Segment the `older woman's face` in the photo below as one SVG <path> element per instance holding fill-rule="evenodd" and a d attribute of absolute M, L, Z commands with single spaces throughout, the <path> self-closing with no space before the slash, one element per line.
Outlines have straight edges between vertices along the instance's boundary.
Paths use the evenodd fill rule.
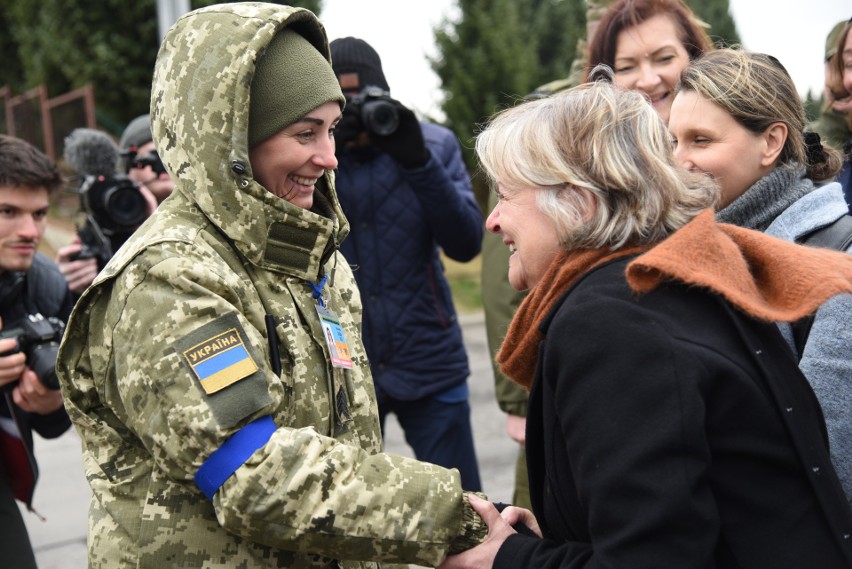
<path fill-rule="evenodd" d="M 669 15 L 659 14 L 648 19 L 635 26 L 623 30 L 617 35 L 614 66 L 615 82 L 619 87 L 638 90 L 646 96 L 664 121 L 668 123 L 675 87 L 682 71 L 689 63 L 689 56 L 680 39 L 678 27 Z"/>
<path fill-rule="evenodd" d="M 669 127 L 672 137 L 675 159 L 690 171 L 709 174 L 719 185 L 721 192 L 720 208 L 725 207 L 741 195 L 774 167 L 774 156 L 765 135 L 753 133 L 740 124 L 724 109 L 693 91 L 681 91 L 676 95 L 671 111 Z"/>
<path fill-rule="evenodd" d="M 491 232 L 501 235 L 503 242 L 510 250 L 508 274 L 509 283 L 517 290 L 526 290 L 536 285 L 561 250 L 554 222 L 540 211 L 536 203 L 536 192 L 549 190 L 537 188 L 507 189 L 498 185 L 499 201 L 486 220 L 486 228 Z"/>
<path fill-rule="evenodd" d="M 326 170 L 332 170 L 337 167 L 333 132 L 341 115 L 340 105 L 336 102 L 330 102 L 322 105 L 284 129 L 250 149 L 249 156 L 255 180 L 275 195 L 301 208 L 308 209 L 312 206 L 315 184 L 322 177 Z"/>

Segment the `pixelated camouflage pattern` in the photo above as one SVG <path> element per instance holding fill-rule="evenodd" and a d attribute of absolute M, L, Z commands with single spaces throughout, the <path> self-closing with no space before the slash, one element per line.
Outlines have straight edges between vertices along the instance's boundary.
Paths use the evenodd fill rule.
<path fill-rule="evenodd" d="M 255 60 L 278 29 L 292 25 L 328 55 L 325 32 L 309 11 L 277 5 L 241 3 L 204 8 L 181 18 L 166 36 L 157 59 L 152 95 L 153 132 L 161 157 L 176 183 L 176 190 L 115 256 L 74 308 L 56 364 L 67 408 L 82 439 L 86 474 L 93 491 L 88 539 L 90 568 L 157 567 L 253 568 L 379 567 L 368 560 L 435 565 L 448 553 L 482 540 L 485 529 L 464 498 L 457 471 L 382 453 L 373 385 L 360 335 L 361 304 L 350 268 L 335 247 L 348 230 L 328 173 L 320 183 L 313 211 L 303 210 L 273 196 L 252 179 L 247 150 L 248 95 Z M 260 367 L 254 376 L 207 396 L 176 346 L 204 326 L 214 326 L 234 314 Z M 208 500 L 192 480 L 202 463 L 243 425 L 269 415 L 278 429 Z M 309 281 L 318 281 L 327 271 L 331 276 L 323 294 L 349 339 L 353 370 L 332 369 Z M 274 314 L 282 372 L 279 379 L 272 370 L 265 314 Z"/>

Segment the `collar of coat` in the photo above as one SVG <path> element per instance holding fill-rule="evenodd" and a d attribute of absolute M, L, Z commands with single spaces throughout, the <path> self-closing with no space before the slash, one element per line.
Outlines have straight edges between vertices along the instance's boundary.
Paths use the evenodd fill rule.
<path fill-rule="evenodd" d="M 759 232 L 716 222 L 712 210 L 706 210 L 665 240 L 653 247 L 630 247 L 613 252 L 606 249 L 575 251 L 560 256 L 552 263 L 538 285 L 532 289 L 516 312 L 497 357 L 502 372 L 529 390 L 533 381 L 539 346 L 544 337 L 538 326 L 579 278 L 597 266 L 614 259 L 639 254 L 625 269 L 629 286 L 638 293 L 647 293 L 666 282 L 675 281 L 708 289 L 720 295 L 741 311 L 759 320 L 791 322 L 812 313 L 828 299 L 838 294 L 852 291 L 852 256 L 845 253 L 797 245 Z"/>

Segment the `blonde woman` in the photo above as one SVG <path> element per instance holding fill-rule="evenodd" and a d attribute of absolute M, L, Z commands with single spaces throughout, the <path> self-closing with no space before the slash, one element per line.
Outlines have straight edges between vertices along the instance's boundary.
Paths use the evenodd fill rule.
<path fill-rule="evenodd" d="M 675 156 L 686 168 L 714 179 L 722 189 L 717 219 L 792 241 L 800 241 L 815 231 L 832 224 L 846 215 L 847 208 L 840 185 L 832 181 L 842 163 L 836 151 L 820 143 L 817 134 L 804 133 L 805 113 L 794 83 L 780 62 L 769 55 L 724 48 L 695 61 L 683 74 L 669 124 L 673 139 Z M 810 381 L 822 405 L 827 425 L 833 461 L 852 506 L 852 357 L 848 351 L 852 341 L 852 296 L 843 295 L 831 299 L 818 309 L 807 337 L 795 334 L 790 326 L 782 324 L 782 331 L 799 357 L 801 370 Z"/>

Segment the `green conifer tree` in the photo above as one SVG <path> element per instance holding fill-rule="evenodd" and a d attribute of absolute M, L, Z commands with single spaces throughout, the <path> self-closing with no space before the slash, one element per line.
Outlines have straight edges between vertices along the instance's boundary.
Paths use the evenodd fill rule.
<path fill-rule="evenodd" d="M 534 87 L 554 74 L 566 74 L 573 59 L 577 39 L 585 30 L 584 0 L 459 0 L 459 21 L 445 21 L 435 30 L 438 55 L 431 63 L 441 82 L 445 97 L 443 107 L 448 126 L 453 129 L 461 142 L 467 163 L 474 175 L 474 188 L 481 206 L 485 207 L 487 192 L 484 182 L 475 174 L 472 141 L 479 127 L 495 111 L 515 104 Z"/>
<path fill-rule="evenodd" d="M 0 68 L 0 86 L 9 85 L 16 94 L 44 84 L 50 97 L 56 96 L 89 83 L 93 85 L 99 122 L 121 126 L 137 115 L 148 111 L 151 81 L 159 43 L 159 35 L 156 11 L 156 0 L 39 0 L 3 0 L 0 4 L 0 57 L 4 63 Z M 276 3 L 303 6 L 319 14 L 321 0 L 289 0 Z M 217 0 L 192 0 L 191 9 L 217 4 Z"/>

